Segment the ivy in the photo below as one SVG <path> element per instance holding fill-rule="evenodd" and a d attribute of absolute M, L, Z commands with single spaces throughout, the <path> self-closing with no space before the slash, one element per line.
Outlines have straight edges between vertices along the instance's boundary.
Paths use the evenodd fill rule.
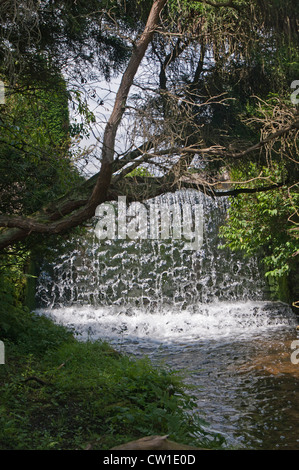
<path fill-rule="evenodd" d="M 0 152 L 0 189 L 1 193 L 0 208 L 1 212 L 25 215 L 34 212 L 42 205 L 56 196 L 61 195 L 79 180 L 78 173 L 72 163 L 72 156 L 70 150 L 70 134 L 69 130 L 68 97 L 65 83 L 61 77 L 57 77 L 56 82 L 48 85 L 35 81 L 28 89 L 23 87 L 21 83 L 12 93 L 7 96 L 5 107 L 0 107 L 0 125 L 1 129 Z"/>

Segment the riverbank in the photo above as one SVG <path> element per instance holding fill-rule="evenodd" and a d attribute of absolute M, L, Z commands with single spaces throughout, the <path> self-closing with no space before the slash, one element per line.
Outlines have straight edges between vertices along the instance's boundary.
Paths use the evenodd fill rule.
<path fill-rule="evenodd" d="M 105 450 L 128 441 L 155 434 L 163 435 L 168 434 L 170 439 L 188 445 L 200 447 L 220 448 L 220 441 L 205 435 L 201 427 L 203 423 L 198 415 L 189 412 L 196 406 L 181 376 L 174 372 L 160 367 L 154 367 L 148 359 L 135 359 L 117 352 L 106 342 L 79 342 L 66 327 L 56 325 L 49 319 L 28 314 L 13 337 L 4 339 L 5 349 L 5 364 L 0 366 L 0 393 L 1 397 L 0 420 L 0 450 L 79 450 L 89 448 L 96 450 Z"/>

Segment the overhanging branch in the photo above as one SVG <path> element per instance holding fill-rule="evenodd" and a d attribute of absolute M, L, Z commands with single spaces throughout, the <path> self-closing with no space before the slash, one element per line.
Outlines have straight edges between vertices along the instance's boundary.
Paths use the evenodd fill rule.
<path fill-rule="evenodd" d="M 253 188 L 238 188 L 227 190 L 215 190 L 207 185 L 189 182 L 187 181 L 181 181 L 180 183 L 181 187 L 192 189 L 197 189 L 209 196 L 214 197 L 212 198 L 219 197 L 229 197 L 229 196 L 233 197 L 242 194 L 253 194 L 261 192 L 266 192 L 275 190 L 285 186 L 286 183 L 279 183 L 267 186 L 261 186 Z"/>

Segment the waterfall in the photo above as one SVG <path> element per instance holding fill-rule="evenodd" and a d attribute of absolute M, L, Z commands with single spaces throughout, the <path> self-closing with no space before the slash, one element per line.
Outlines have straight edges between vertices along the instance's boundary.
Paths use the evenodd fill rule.
<path fill-rule="evenodd" d="M 170 208 L 185 205 L 192 207 L 199 203 L 203 209 L 203 242 L 198 250 L 184 250 L 185 241 L 181 239 L 161 239 L 123 240 L 113 239 L 99 240 L 95 233 L 95 223 L 91 224 L 84 235 L 66 242 L 65 250 L 57 249 L 57 256 L 54 262 L 44 264 L 38 281 L 37 298 L 41 310 L 55 320 L 72 326 L 85 338 L 106 337 L 113 340 L 128 338 L 134 342 L 149 341 L 172 342 L 188 340 L 196 341 L 200 338 L 236 337 L 288 323 L 291 316 L 289 308 L 282 303 L 267 302 L 267 287 L 256 258 L 244 259 L 242 254 L 220 248 L 219 227 L 224 223 L 228 206 L 227 198 L 214 200 L 194 190 L 185 190 L 172 194 L 167 194 L 146 203 L 163 204 Z"/>
<path fill-rule="evenodd" d="M 133 305 L 151 310 L 170 304 L 180 309 L 195 303 L 209 303 L 217 301 L 250 300 L 263 300 L 265 296 L 266 286 L 255 259 L 244 260 L 240 254 L 219 248 L 220 241 L 218 234 L 219 227 L 224 221 L 228 202 L 224 198 L 215 201 L 194 191 L 181 191 L 173 195 L 169 194 L 155 199 L 170 207 L 175 204 L 189 203 L 191 207 L 200 202 L 204 207 L 203 226 L 204 240 L 200 250 L 183 250 L 184 241 L 168 239 L 140 240 L 105 240 L 100 242 L 95 235 L 94 226 L 89 229 L 86 234 L 66 244 L 66 250 L 61 255 L 59 248 L 54 263 L 43 266 L 38 285 L 37 296 L 39 305 L 47 308 L 52 307 L 78 305 Z"/>
<path fill-rule="evenodd" d="M 116 239 L 112 237 L 102 240 L 96 217 L 81 235 L 70 240 L 52 252 L 52 261 L 44 261 L 37 285 L 38 314 L 46 315 L 58 323 L 71 327 L 79 341 L 105 339 L 117 349 L 135 356 L 146 355 L 154 362 L 166 364 L 172 368 L 188 372 L 188 380 L 194 387 L 199 412 L 209 424 L 209 429 L 224 434 L 228 446 L 238 447 L 268 448 L 270 442 L 272 448 L 298 448 L 298 425 L 288 418 L 298 406 L 296 399 L 298 383 L 291 375 L 298 373 L 290 361 L 290 344 L 296 337 L 296 317 L 287 304 L 270 301 L 267 286 L 257 260 L 244 258 L 241 254 L 220 248 L 219 227 L 224 223 L 228 207 L 227 198 L 214 200 L 195 191 L 180 191 L 174 194 L 168 194 L 147 202 L 146 206 L 164 204 L 163 224 L 176 214 L 174 209 L 200 204 L 202 208 L 202 242 L 194 249 L 186 249 L 186 240 L 179 237 L 179 227 L 172 238 Z M 268 377 L 275 370 L 287 370 L 286 376 Z M 184 223 L 188 225 L 195 212 L 187 211 Z M 115 221 L 111 220 L 107 231 L 115 235 Z M 108 212 L 114 213 L 110 206 Z"/>

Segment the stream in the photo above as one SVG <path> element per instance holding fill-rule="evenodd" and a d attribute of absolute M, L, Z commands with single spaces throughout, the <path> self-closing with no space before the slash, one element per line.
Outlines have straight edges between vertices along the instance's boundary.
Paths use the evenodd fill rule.
<path fill-rule="evenodd" d="M 207 430 L 222 434 L 229 449 L 299 449 L 299 364 L 291 360 L 293 341 L 297 340 L 297 318 L 287 304 L 269 300 L 270 296 L 257 260 L 245 258 L 240 254 L 221 249 L 218 230 L 225 219 L 228 204 L 225 199 L 216 202 L 190 191 L 174 195 L 164 195 L 163 203 L 199 203 L 203 205 L 204 241 L 199 250 L 183 251 L 181 240 L 106 240 L 101 242 L 94 236 L 94 226 L 89 228 L 85 236 L 66 242 L 64 249 L 54 250 L 52 261 L 44 261 L 38 281 L 37 291 L 38 313 L 72 328 L 80 341 L 103 339 L 108 341 L 118 350 L 137 357 L 148 355 L 155 364 L 164 364 L 185 374 L 186 383 L 191 384 L 199 415 L 205 419 Z"/>

